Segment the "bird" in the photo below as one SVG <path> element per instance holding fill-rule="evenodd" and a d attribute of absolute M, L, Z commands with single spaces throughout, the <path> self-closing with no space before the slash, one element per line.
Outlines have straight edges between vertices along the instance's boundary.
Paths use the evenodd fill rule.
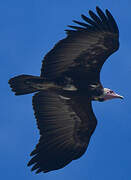
<path fill-rule="evenodd" d="M 66 37 L 55 44 L 55 45 L 45 56 L 42 62 L 42 64 L 40 76 L 36 76 L 23 74 L 14 77 L 9 80 L 9 84 L 15 95 L 23 95 L 33 93 L 32 102 L 35 117 L 40 134 L 40 138 L 38 143 L 35 148 L 31 153 L 31 159 L 28 164 L 28 166 L 32 166 L 31 170 L 37 174 L 41 172 L 45 173 L 63 168 L 72 161 L 80 158 L 85 152 L 89 144 L 92 135 L 97 125 L 97 120 L 92 108 L 92 101 L 97 101 L 102 102 L 117 98 L 123 99 L 123 96 L 120 95 L 108 88 L 103 87 L 100 80 L 100 73 L 103 65 L 110 55 L 111 55 L 119 49 L 119 30 L 114 18 L 108 9 L 103 12 L 97 5 L 96 12 L 89 10 L 89 17 L 81 14 L 82 22 L 74 20 L 72 21 L 77 25 L 69 25 L 66 30 Z"/>

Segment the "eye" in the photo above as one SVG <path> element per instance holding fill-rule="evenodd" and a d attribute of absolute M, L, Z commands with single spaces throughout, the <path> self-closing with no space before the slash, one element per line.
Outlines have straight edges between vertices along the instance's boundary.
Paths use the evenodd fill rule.
<path fill-rule="evenodd" d="M 111 93 L 113 93 L 112 89 L 110 92 Z"/>

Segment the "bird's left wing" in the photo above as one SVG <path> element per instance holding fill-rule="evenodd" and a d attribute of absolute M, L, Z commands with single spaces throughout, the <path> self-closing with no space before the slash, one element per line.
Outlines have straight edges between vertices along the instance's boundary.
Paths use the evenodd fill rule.
<path fill-rule="evenodd" d="M 81 69 L 87 72 L 92 72 L 92 75 L 90 77 L 95 77 L 93 78 L 99 80 L 99 74 L 102 67 L 102 66 L 108 57 L 118 49 L 119 45 L 119 31 L 116 23 L 113 17 L 109 11 L 107 9 L 105 15 L 100 8 L 96 7 L 97 15 L 91 11 L 89 11 L 91 18 L 85 17 L 87 16 L 82 15 L 82 17 L 85 22 L 73 21 L 76 23 L 81 26 L 68 26 L 73 29 L 67 30 L 67 37 L 64 39 L 58 42 L 54 47 L 44 58 L 41 70 L 41 76 L 49 80 L 53 80 L 60 77 L 62 74 L 71 70 L 72 70 L 73 73 L 77 68 L 77 72 Z"/>
<path fill-rule="evenodd" d="M 93 113 L 90 100 L 86 99 L 86 105 L 81 98 L 77 98 L 71 99 L 64 97 L 53 92 L 43 92 L 36 93 L 33 97 L 33 106 L 38 127 L 40 131 L 40 139 L 35 149 L 31 154 L 32 158 L 28 164 L 29 165 L 33 165 L 32 170 L 37 170 L 36 173 L 42 172 L 46 172 L 54 170 L 59 169 L 65 166 L 73 160 L 79 158 L 85 151 L 88 145 L 90 138 L 92 134 L 95 129 L 97 121 Z"/>

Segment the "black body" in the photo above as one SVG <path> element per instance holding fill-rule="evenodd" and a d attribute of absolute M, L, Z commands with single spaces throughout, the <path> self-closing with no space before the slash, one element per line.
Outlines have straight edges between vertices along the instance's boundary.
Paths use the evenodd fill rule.
<path fill-rule="evenodd" d="M 97 6 L 96 9 L 98 16 L 91 11 L 89 12 L 91 19 L 83 15 L 81 16 L 85 22 L 73 21 L 79 26 L 68 26 L 73 29 L 66 30 L 67 34 L 66 38 L 58 42 L 54 47 L 43 59 L 40 77 L 27 75 L 20 75 L 9 80 L 9 84 L 16 95 L 20 95 L 37 92 L 33 97 L 33 107 L 38 127 L 40 131 L 40 139 L 35 149 L 30 155 L 33 156 L 28 165 L 33 165 L 32 170 L 36 170 L 36 173 L 42 172 L 46 172 L 62 168 L 74 159 L 78 159 L 86 150 L 90 140 L 90 138 L 96 127 L 97 121 L 93 112 L 91 102 L 94 98 L 98 97 L 98 100 L 102 101 L 101 95 L 103 94 L 103 88 L 100 82 L 100 73 L 102 66 L 108 57 L 119 48 L 119 31 L 114 19 L 107 9 L 105 15 Z"/>

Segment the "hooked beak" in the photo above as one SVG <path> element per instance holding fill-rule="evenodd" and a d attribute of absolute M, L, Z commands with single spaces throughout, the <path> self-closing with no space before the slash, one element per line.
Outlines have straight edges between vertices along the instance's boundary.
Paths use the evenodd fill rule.
<path fill-rule="evenodd" d="M 105 95 L 104 100 L 109 100 L 117 98 L 124 99 L 124 97 L 114 92 L 113 93 L 109 93 Z"/>
<path fill-rule="evenodd" d="M 124 97 L 118 94 L 114 93 L 113 97 L 114 95 L 114 98 L 116 98 L 124 99 Z"/>

